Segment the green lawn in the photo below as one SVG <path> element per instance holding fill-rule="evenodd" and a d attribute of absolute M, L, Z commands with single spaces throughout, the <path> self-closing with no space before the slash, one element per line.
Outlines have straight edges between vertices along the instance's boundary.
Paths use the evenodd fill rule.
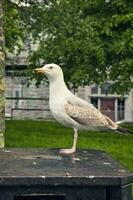
<path fill-rule="evenodd" d="M 11 120 L 7 120 L 6 122 L 5 145 L 7 147 L 33 147 L 56 148 L 67 148 L 71 146 L 73 136 L 72 133 L 72 129 L 65 128 L 62 126 L 54 122 L 38 121 L 27 121 Z M 122 136 L 111 131 L 101 132 L 93 133 L 95 132 L 87 132 L 83 131 L 85 132 L 80 132 L 79 137 L 78 144 L 78 148 L 96 149 L 103 150 L 111 155 L 123 165 L 127 167 L 128 169 L 133 171 L 133 135 L 123 136 Z M 133 131 L 133 124 L 126 124 L 122 126 L 128 127 L 128 128 Z"/>

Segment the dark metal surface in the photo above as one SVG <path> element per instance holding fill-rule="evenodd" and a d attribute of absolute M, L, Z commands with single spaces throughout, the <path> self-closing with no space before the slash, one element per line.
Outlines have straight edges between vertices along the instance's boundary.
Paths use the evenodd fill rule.
<path fill-rule="evenodd" d="M 74 155 L 61 156 L 58 149 L 47 150 L 41 149 L 16 149 L 11 148 L 7 149 L 0 149 L 0 200 L 131 200 L 131 184 L 133 181 L 133 174 L 128 172 L 126 169 L 121 166 L 109 156 L 103 152 L 94 150 L 78 150 Z"/>
<path fill-rule="evenodd" d="M 103 152 L 94 150 L 77 150 L 76 154 L 68 155 L 63 156 L 59 154 L 59 150 L 55 149 L 56 150 L 32 149 L 16 149 L 11 148 L 7 149 L 0 149 L 0 185 L 26 184 L 46 184 L 75 185 L 79 185 L 83 184 L 88 185 L 124 185 L 133 182 L 133 174 L 128 172 L 126 169 L 121 166 L 109 156 Z"/>

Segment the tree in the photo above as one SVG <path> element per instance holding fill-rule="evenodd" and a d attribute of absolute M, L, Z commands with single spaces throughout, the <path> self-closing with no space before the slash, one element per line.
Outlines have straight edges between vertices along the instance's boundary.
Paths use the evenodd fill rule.
<path fill-rule="evenodd" d="M 27 32 L 34 42 L 34 43 L 38 42 L 38 49 L 30 52 L 29 60 L 31 68 L 45 63 L 49 63 L 53 62 L 59 64 L 63 69 L 65 73 L 66 81 L 73 84 L 76 88 L 80 85 L 88 85 L 94 83 L 101 84 L 107 80 L 111 80 L 114 81 L 112 88 L 116 93 L 123 94 L 129 92 L 131 88 L 133 88 L 133 25 L 133 1 L 119 0 L 93 0 L 95 1 L 81 0 L 76 1 L 70 0 L 48 0 L 43 1 L 29 1 L 30 7 L 21 7 L 20 15 Z M 26 17 L 21 17 L 25 15 L 26 13 Z"/>
<path fill-rule="evenodd" d="M 2 3 L 0 0 L 0 148 L 4 146 L 4 136 L 3 138 L 5 126 L 4 117 L 5 103 L 4 105 L 5 100 L 4 95 L 4 67 L 5 63 L 4 46 L 4 42 L 3 25 L 3 14 Z"/>
<path fill-rule="evenodd" d="M 27 33 L 25 25 L 23 22 L 23 18 L 21 6 L 20 8 L 19 5 L 15 3 L 13 3 L 17 0 L 12 1 L 8 0 L 4 0 L 3 8 L 4 10 L 4 27 L 5 41 L 6 53 L 10 52 L 13 53 L 18 53 L 20 52 L 22 48 L 22 44 L 23 44 L 26 37 L 26 33 Z"/>

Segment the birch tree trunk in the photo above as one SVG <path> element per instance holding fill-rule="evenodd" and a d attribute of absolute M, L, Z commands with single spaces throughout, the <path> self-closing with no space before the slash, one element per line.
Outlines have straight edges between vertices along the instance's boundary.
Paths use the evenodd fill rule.
<path fill-rule="evenodd" d="M 4 45 L 4 39 L 3 22 L 3 15 L 2 2 L 4 1 L 0 0 L 0 148 L 4 147 L 4 139 L 5 123 L 5 101 L 4 92 L 5 88 L 4 87 L 4 72 L 5 62 Z"/>

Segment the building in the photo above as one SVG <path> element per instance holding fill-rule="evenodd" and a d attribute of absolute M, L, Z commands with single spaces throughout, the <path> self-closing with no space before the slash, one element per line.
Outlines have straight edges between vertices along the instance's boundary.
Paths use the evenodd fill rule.
<path fill-rule="evenodd" d="M 34 119 L 32 120 L 38 119 L 42 119 L 49 120 L 53 118 L 50 112 L 48 104 L 48 95 L 49 97 L 48 87 L 42 85 L 41 84 L 39 88 L 36 88 L 34 80 L 32 83 L 29 88 L 28 86 L 27 88 L 27 77 L 16 77 L 6 76 L 6 100 L 5 111 L 5 115 L 7 118 L 18 119 Z"/>
<path fill-rule="evenodd" d="M 48 103 L 49 95 L 48 87 L 47 86 L 42 84 L 37 89 L 33 80 L 28 88 L 27 85 L 27 77 L 23 76 L 16 76 L 12 77 L 10 71 L 11 70 L 7 70 L 6 83 L 6 117 L 16 119 L 30 119 L 37 120 L 35 119 L 49 120 L 53 119 L 53 118 L 50 112 Z M 101 88 L 95 85 L 87 86 L 83 87 L 79 87 L 77 95 L 82 98 L 91 103 L 96 107 L 104 114 L 110 117 L 112 120 L 117 121 L 126 120 L 124 121 L 132 122 L 133 120 L 133 90 L 131 91 L 129 95 L 122 97 L 116 94 L 110 94 L 109 95 L 108 90 L 110 83 L 106 82 Z"/>
<path fill-rule="evenodd" d="M 125 121 L 132 122 L 133 120 L 133 89 L 129 94 L 122 97 L 122 96 L 115 94 L 107 94 L 107 86 L 111 83 L 105 83 L 101 88 L 95 85 L 89 86 L 85 86 L 85 87 L 80 95 L 82 97 L 84 93 L 84 99 L 90 103 L 91 103 L 97 108 L 104 114 L 111 118 L 114 121 L 119 121 L 123 120 Z M 80 94 L 80 90 L 81 90 L 80 88 L 79 92 Z"/>

